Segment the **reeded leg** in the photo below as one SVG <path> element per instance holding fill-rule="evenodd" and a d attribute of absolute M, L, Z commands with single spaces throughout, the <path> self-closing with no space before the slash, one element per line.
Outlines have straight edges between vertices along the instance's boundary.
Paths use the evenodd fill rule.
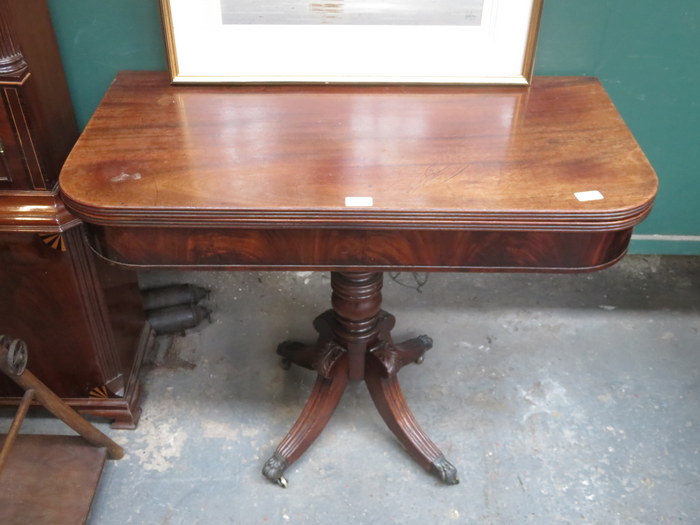
<path fill-rule="evenodd" d="M 299 417 L 289 432 L 278 446 L 273 455 L 266 463 L 263 469 L 263 475 L 271 481 L 286 487 L 286 481 L 283 475 L 284 471 L 303 454 L 320 434 L 332 415 L 340 400 L 348 382 L 348 367 L 347 359 L 344 355 L 335 361 L 328 378 L 319 374 L 310 396 Z"/>
<path fill-rule="evenodd" d="M 270 480 L 286 487 L 283 472 L 305 452 L 322 431 L 336 407 L 349 381 L 365 380 L 373 400 L 383 419 L 416 461 L 448 484 L 458 484 L 457 472 L 419 426 L 409 409 L 396 377 L 398 370 L 406 364 L 422 360 L 423 354 L 432 347 L 432 340 L 425 335 L 397 344 L 392 342 L 391 331 L 395 323 L 394 317 L 381 309 L 382 273 L 373 272 L 332 272 L 331 281 L 333 310 L 327 311 L 316 318 L 314 325 L 319 334 L 318 341 L 313 345 L 287 341 L 278 346 L 278 352 L 285 360 L 316 371 L 318 376 L 310 397 L 293 427 L 264 466 L 263 474 Z"/>
<path fill-rule="evenodd" d="M 433 344 L 429 337 L 422 336 L 402 344 L 379 349 L 368 356 L 365 377 L 365 381 L 375 406 L 388 426 L 403 445 L 414 460 L 447 484 L 455 484 L 459 482 L 455 467 L 447 461 L 442 453 L 422 429 L 411 412 L 401 390 L 396 373 L 402 365 L 419 358 Z"/>

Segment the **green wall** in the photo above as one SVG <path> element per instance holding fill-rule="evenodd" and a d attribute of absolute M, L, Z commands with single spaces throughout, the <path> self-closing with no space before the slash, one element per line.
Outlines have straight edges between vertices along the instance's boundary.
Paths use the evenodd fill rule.
<path fill-rule="evenodd" d="M 700 0 L 546 0 L 536 60 L 536 73 L 544 75 L 592 75 L 600 78 L 659 175 L 660 187 L 655 206 L 649 218 L 635 230 L 631 251 L 641 253 L 700 254 Z M 166 69 L 166 64 L 161 33 L 158 0 L 49 0 L 79 123 L 84 126 L 117 70 L 124 69 Z"/>

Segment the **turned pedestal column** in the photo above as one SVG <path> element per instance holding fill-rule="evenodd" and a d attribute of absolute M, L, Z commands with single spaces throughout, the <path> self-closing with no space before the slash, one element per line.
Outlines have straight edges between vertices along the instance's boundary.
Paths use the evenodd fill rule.
<path fill-rule="evenodd" d="M 432 340 L 424 335 L 398 344 L 393 342 L 390 333 L 395 323 L 394 317 L 381 309 L 383 274 L 379 272 L 365 273 L 332 272 L 331 277 L 333 309 L 325 312 L 315 319 L 314 326 L 320 336 L 313 346 L 291 341 L 280 343 L 277 351 L 286 361 L 316 371 L 318 376 L 310 396 L 299 418 L 264 466 L 263 474 L 270 480 L 286 487 L 284 471 L 302 455 L 319 435 L 331 417 L 349 381 L 365 381 L 375 405 L 387 425 L 398 438 L 410 455 L 422 466 L 448 484 L 458 483 L 457 472 L 417 423 L 409 408 L 400 388 L 397 373 L 404 365 L 421 360 L 424 353 L 432 347 Z"/>

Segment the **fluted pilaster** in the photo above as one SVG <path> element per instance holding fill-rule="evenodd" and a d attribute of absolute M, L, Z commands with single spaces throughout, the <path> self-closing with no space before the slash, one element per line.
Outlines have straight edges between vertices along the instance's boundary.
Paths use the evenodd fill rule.
<path fill-rule="evenodd" d="M 9 18 L 9 8 L 7 0 L 0 0 L 0 79 L 6 79 L 9 77 L 18 77 L 26 70 L 27 66 L 19 46 L 14 42 Z"/>

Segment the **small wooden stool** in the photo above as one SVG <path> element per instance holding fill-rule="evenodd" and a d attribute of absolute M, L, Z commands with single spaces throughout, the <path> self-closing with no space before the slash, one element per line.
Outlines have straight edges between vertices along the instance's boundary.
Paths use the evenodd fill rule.
<path fill-rule="evenodd" d="M 5 436 L 0 454 L 0 523 L 7 525 L 32 523 L 71 524 L 85 523 L 104 465 L 105 458 L 120 459 L 125 454 L 121 447 L 85 420 L 26 369 L 28 357 L 26 345 L 20 340 L 0 335 L 0 370 L 26 391 L 9 430 Z M 19 430 L 33 400 L 37 401 L 79 434 L 79 436 L 51 435 L 19 435 Z"/>

